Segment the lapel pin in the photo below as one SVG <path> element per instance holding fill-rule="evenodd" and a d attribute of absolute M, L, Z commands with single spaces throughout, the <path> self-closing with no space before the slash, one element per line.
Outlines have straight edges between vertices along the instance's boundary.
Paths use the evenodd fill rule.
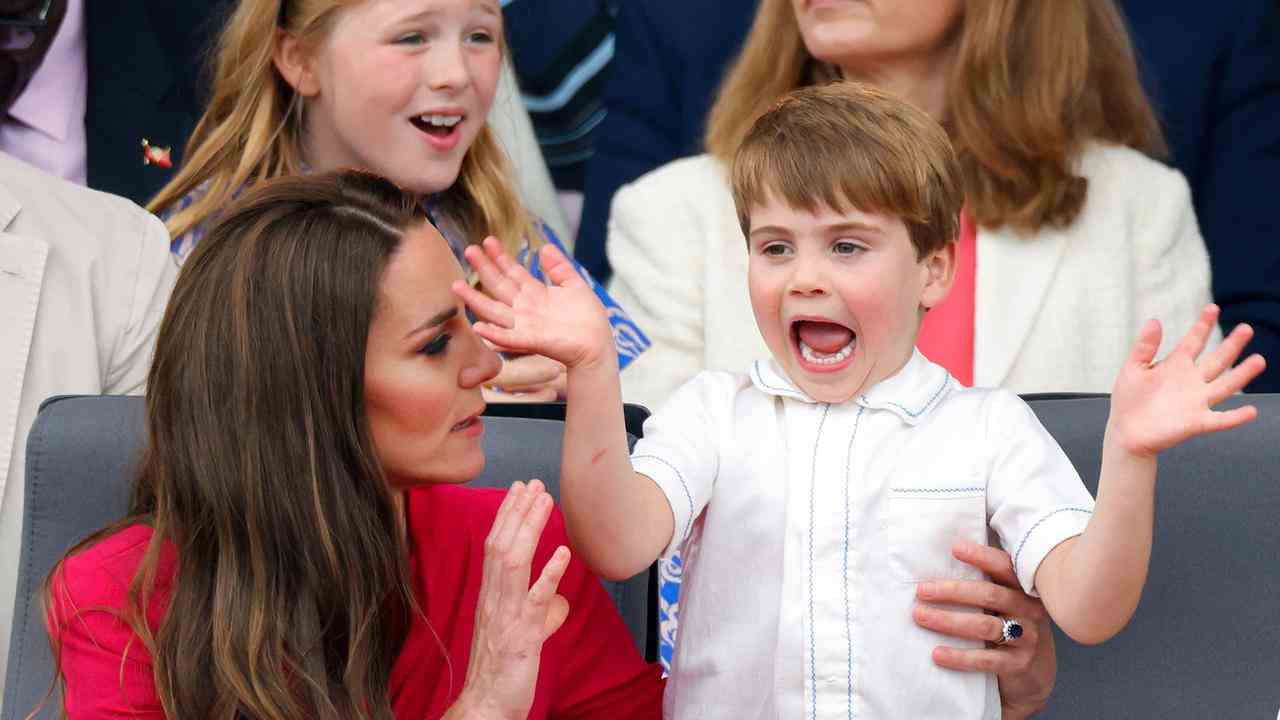
<path fill-rule="evenodd" d="M 171 147 L 163 147 L 151 145 L 148 140 L 144 138 L 141 143 L 143 148 L 143 165 L 154 165 L 159 168 L 167 169 L 172 168 L 171 151 Z"/>

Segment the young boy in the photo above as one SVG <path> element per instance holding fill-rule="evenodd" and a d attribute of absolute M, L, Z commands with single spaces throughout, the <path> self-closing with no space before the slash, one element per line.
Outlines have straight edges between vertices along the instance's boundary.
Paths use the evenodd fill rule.
<path fill-rule="evenodd" d="M 1153 364 L 1161 333 L 1156 321 L 1145 325 L 1113 391 L 1096 506 L 1067 458 L 1024 403 L 1012 392 L 965 388 L 913 349 L 921 318 L 950 290 L 961 197 L 959 165 L 942 128 L 913 107 L 875 90 L 843 84 L 797 91 L 759 119 L 736 155 L 730 181 L 748 246 L 750 303 L 773 360 L 756 361 L 747 374 L 703 372 L 680 389 L 646 424 L 644 437 L 628 458 L 616 364 L 607 318 L 588 288 L 554 250 L 542 254 L 552 288 L 533 281 L 491 242 L 467 255 L 491 298 L 463 286 L 455 288 L 480 317 L 476 332 L 506 347 L 551 356 L 568 366 L 568 403 L 561 482 L 565 517 L 577 552 L 602 576 L 622 579 L 645 568 L 664 552 L 683 547 L 685 560 L 680 633 L 664 705 L 667 717 L 986 718 L 1000 715 L 994 676 L 941 670 L 930 659 L 939 638 L 910 620 L 916 582 L 977 576 L 950 555 L 957 538 L 986 544 L 989 529 L 1011 555 L 1022 588 L 1040 595 L 1055 623 L 1079 642 L 1100 643 L 1123 628 L 1136 606 L 1145 580 L 1151 543 L 1156 454 L 1196 434 L 1238 426 L 1257 416 L 1252 407 L 1218 413 L 1210 407 L 1245 386 L 1265 365 L 1257 355 L 1230 369 L 1251 335 L 1243 325 L 1197 363 L 1217 317 L 1212 305 L 1168 357 Z"/>

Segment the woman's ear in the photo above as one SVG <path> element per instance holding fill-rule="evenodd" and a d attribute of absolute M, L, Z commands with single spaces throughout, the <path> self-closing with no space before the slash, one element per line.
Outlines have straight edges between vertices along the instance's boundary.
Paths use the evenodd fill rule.
<path fill-rule="evenodd" d="M 281 29 L 276 29 L 276 40 L 274 47 L 272 60 L 277 70 L 287 83 L 302 97 L 312 97 L 319 93 L 319 87 L 313 67 L 313 59 L 307 46 L 295 36 Z"/>
<path fill-rule="evenodd" d="M 955 280 L 957 243 L 953 241 L 947 243 L 941 248 L 934 251 L 925 257 L 921 262 L 926 275 L 926 281 L 921 293 L 920 306 L 926 310 L 938 305 L 947 297 Z"/>

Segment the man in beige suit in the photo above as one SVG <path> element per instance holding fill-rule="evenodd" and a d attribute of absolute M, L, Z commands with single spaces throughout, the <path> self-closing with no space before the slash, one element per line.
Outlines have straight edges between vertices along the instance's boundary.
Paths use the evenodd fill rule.
<path fill-rule="evenodd" d="M 15 598 L 22 520 L 26 439 L 41 401 L 58 394 L 137 394 L 142 393 L 163 309 L 174 284 L 177 268 L 170 255 L 168 235 L 160 221 L 127 200 L 73 185 L 0 153 L 0 693 L 3 689 Z"/>

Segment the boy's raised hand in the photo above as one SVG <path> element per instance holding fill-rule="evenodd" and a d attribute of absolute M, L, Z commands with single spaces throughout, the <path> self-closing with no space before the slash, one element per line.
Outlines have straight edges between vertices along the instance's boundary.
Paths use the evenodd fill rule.
<path fill-rule="evenodd" d="M 1181 340 L 1169 355 L 1158 363 L 1153 362 L 1161 340 L 1161 327 L 1158 321 L 1150 320 L 1143 326 L 1131 353 L 1119 374 L 1112 394 L 1110 425 L 1122 447 L 1135 455 L 1152 456 L 1197 435 L 1238 427 L 1257 418 L 1257 409 L 1250 405 L 1226 411 L 1214 411 L 1212 407 L 1241 390 L 1266 367 L 1262 355 L 1254 354 L 1232 367 L 1254 333 L 1248 325 L 1237 325 L 1219 347 L 1200 358 L 1218 317 L 1219 308 L 1212 304 L 1205 307 L 1198 322 Z"/>
<path fill-rule="evenodd" d="M 473 327 L 477 334 L 496 344 L 518 352 L 540 354 L 558 361 L 570 368 L 598 361 L 615 352 L 611 328 L 603 306 L 568 258 L 554 244 L 541 247 L 539 261 L 551 285 L 543 284 L 509 256 L 495 238 L 489 237 L 483 242 L 483 249 L 473 246 L 463 251 L 467 260 L 478 275 L 483 292 L 458 281 L 451 288 L 469 306 L 479 320 Z"/>

